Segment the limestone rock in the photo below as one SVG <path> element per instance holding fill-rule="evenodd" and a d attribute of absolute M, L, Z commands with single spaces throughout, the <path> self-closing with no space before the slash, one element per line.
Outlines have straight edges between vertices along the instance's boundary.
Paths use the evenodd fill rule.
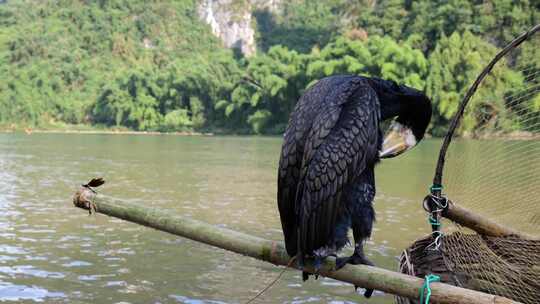
<path fill-rule="evenodd" d="M 210 26 L 214 34 L 221 39 L 226 47 L 239 49 L 246 58 L 256 53 L 255 34 L 252 24 L 252 5 L 250 1 L 244 0 L 202 0 L 199 4 L 198 11 L 200 18 Z"/>

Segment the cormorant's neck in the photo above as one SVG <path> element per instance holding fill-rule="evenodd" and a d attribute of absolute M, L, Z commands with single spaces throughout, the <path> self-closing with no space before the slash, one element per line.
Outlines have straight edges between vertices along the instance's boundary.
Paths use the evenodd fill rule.
<path fill-rule="evenodd" d="M 399 85 L 394 82 L 375 78 L 370 79 L 372 88 L 376 91 L 379 99 L 381 115 L 381 120 L 390 119 L 397 116 L 397 121 L 406 126 L 411 128 L 417 140 L 422 139 L 431 118 L 432 109 L 430 100 L 425 94 L 415 89 L 403 85 Z"/>

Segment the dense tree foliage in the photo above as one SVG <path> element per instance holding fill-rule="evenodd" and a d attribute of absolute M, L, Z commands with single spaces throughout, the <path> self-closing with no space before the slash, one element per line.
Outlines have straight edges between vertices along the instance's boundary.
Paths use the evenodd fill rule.
<path fill-rule="evenodd" d="M 158 1 L 124 0 L 81 1 L 77 0 L 49 1 L 10 0 L 0 4 L 0 114 L 0 123 L 27 126 L 43 126 L 65 124 L 99 125 L 140 130 L 177 131 L 210 129 L 237 132 L 278 134 L 284 130 L 290 112 L 305 89 L 317 80 L 332 74 L 360 74 L 394 80 L 426 91 L 434 102 L 434 119 L 429 132 L 438 136 L 443 133 L 461 98 L 478 73 L 499 48 L 518 34 L 540 21 L 540 5 L 538 1 L 518 0 L 439 0 L 435 1 L 369 0 L 284 1 L 277 13 L 254 9 L 258 55 L 245 59 L 224 47 L 197 18 L 197 0 Z M 487 79 L 467 111 L 461 131 L 468 131 L 495 123 L 485 118 L 494 115 L 511 118 L 513 114 L 507 103 L 508 97 L 525 86 L 526 76 L 520 69 L 527 67 L 529 71 L 540 71 L 540 53 L 538 46 L 528 43 L 521 52 L 508 60 Z M 532 95 L 521 111 L 540 111 L 540 95 Z M 519 128 L 512 119 L 497 121 L 494 127 Z"/>
<path fill-rule="evenodd" d="M 138 130 L 180 130 L 202 127 L 208 119 L 213 119 L 213 105 L 219 99 L 228 98 L 240 71 L 240 65 L 234 60 L 232 52 L 221 47 L 220 43 L 198 19 L 194 1 L 155 2 L 125 0 L 85 2 L 72 0 L 68 1 L 52 1 L 44 3 L 31 1 L 10 1 L 0 6 L 0 74 L 5 76 L 0 84 L 0 120 L 32 125 L 58 122 L 103 124 L 129 127 Z"/>
<path fill-rule="evenodd" d="M 497 51 L 496 47 L 475 36 L 466 30 L 462 35 L 455 32 L 449 37 L 442 36 L 429 58 L 430 64 L 430 70 L 427 78 L 426 91 L 436 105 L 434 121 L 435 126 L 445 126 L 444 122 L 454 116 L 457 110 L 459 102 L 466 91 Z M 503 116 L 507 114 L 505 102 L 505 96 L 522 90 L 523 80 L 522 75 L 506 66 L 506 62 L 502 61 L 501 68 L 494 69 L 491 76 L 486 78 L 469 104 L 463 120 L 463 130 L 471 130 L 486 126 L 480 125 L 488 122 L 480 116 L 490 116 L 496 113 Z M 443 133 L 439 129 L 436 133 Z M 505 127 L 497 125 L 492 127 Z M 444 65 L 439 64 L 444 61 Z"/>

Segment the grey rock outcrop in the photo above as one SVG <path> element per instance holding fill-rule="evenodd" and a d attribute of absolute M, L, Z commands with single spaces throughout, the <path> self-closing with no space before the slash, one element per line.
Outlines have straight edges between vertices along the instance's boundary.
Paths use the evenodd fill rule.
<path fill-rule="evenodd" d="M 246 58 L 256 53 L 255 32 L 252 25 L 252 13 L 251 15 L 252 6 L 251 2 L 246 0 L 202 0 L 199 4 L 198 11 L 200 18 L 210 26 L 214 34 L 221 39 L 226 47 L 239 49 Z"/>

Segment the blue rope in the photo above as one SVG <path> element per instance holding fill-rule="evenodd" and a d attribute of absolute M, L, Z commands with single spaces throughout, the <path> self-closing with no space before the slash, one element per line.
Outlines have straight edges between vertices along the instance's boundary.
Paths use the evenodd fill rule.
<path fill-rule="evenodd" d="M 435 250 L 439 250 L 440 242 L 440 238 L 444 234 L 440 230 L 442 225 L 439 218 L 440 212 L 447 207 L 445 198 L 445 206 L 442 205 L 438 198 L 431 194 L 431 198 L 437 206 L 438 208 L 430 212 L 428 219 L 429 224 L 433 227 L 434 242 L 427 246 L 430 247 L 434 246 Z M 443 187 L 442 185 L 433 184 L 430 188 L 430 190 L 433 194 L 433 191 L 442 191 Z"/>
<path fill-rule="evenodd" d="M 425 280 L 421 290 L 420 293 L 420 303 L 423 304 L 429 304 L 431 293 L 430 283 L 436 282 L 440 282 L 440 277 L 436 275 L 432 274 L 430 274 L 425 276 Z M 424 299 L 425 297 L 425 301 L 424 303 Z"/>
<path fill-rule="evenodd" d="M 430 214 L 428 221 L 431 225 L 436 226 L 441 226 L 441 223 L 435 218 L 433 218 Z"/>
<path fill-rule="evenodd" d="M 424 283 L 420 292 L 420 304 L 429 304 L 431 295 L 431 291 L 430 284 L 434 282 L 440 282 L 440 277 L 434 274 L 430 274 L 425 276 Z M 436 214 L 436 212 L 432 212 L 428 218 L 428 222 L 433 226 L 438 227 L 442 226 Z M 433 232 L 437 234 L 434 242 L 430 246 L 434 244 L 437 251 L 439 246 L 438 241 L 439 237 L 443 235 L 441 231 L 437 227 L 437 230 Z M 443 191 L 443 185 L 437 185 L 433 184 L 429 189 L 432 194 L 434 190 L 435 191 Z"/>
<path fill-rule="evenodd" d="M 432 184 L 434 185 L 430 186 L 429 190 L 431 191 L 429 192 L 437 191 L 441 191 L 443 190 L 443 186 L 442 185 L 438 185 Z"/>

